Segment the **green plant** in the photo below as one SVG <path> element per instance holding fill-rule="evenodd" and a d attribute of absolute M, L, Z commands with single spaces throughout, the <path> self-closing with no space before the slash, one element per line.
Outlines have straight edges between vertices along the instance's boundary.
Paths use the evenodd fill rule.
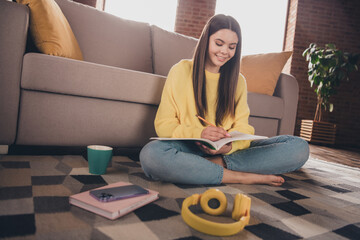
<path fill-rule="evenodd" d="M 303 55 L 309 63 L 308 68 L 308 78 L 311 87 L 315 87 L 315 92 L 317 95 L 317 106 L 314 121 L 321 121 L 322 113 L 322 109 L 331 112 L 333 111 L 333 104 L 329 102 L 329 98 L 333 95 L 337 93 L 337 88 L 342 80 L 349 81 L 349 76 L 350 72 L 359 70 L 358 69 L 357 63 L 359 59 L 359 54 L 354 54 L 345 52 L 338 50 L 334 44 L 326 44 L 325 47 L 318 47 L 315 43 L 311 43 L 307 49 L 303 53 Z"/>

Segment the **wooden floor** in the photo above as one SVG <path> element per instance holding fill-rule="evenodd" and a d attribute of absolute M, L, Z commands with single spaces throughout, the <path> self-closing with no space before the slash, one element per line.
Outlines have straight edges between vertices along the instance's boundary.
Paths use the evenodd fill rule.
<path fill-rule="evenodd" d="M 322 160 L 331 162 L 338 163 L 354 167 L 360 168 L 360 150 L 349 150 L 339 149 L 331 147 L 318 145 L 310 144 L 310 156 L 314 158 Z"/>

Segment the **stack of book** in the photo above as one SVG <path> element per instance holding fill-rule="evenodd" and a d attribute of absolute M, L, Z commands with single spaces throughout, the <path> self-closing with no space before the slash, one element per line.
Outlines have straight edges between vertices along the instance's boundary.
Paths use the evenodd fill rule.
<path fill-rule="evenodd" d="M 146 194 L 108 202 L 101 202 L 89 193 L 91 191 L 99 189 L 104 189 L 121 186 L 132 185 L 131 183 L 125 182 L 117 182 L 103 187 L 91 190 L 73 195 L 69 197 L 69 203 L 89 211 L 100 215 L 109 219 L 113 220 L 122 216 L 128 213 L 158 199 L 158 192 L 151 190 L 147 189 L 149 192 Z"/>

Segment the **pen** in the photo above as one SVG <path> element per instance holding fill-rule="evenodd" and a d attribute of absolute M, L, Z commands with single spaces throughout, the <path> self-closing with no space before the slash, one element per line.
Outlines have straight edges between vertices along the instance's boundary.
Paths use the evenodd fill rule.
<path fill-rule="evenodd" d="M 203 118 L 198 115 L 195 115 L 197 118 L 201 120 L 207 124 L 211 126 L 216 127 L 215 125 L 209 122 Z"/>

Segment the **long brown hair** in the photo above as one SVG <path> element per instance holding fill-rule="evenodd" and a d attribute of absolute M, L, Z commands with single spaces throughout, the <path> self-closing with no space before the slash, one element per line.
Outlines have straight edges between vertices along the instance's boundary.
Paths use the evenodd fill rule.
<path fill-rule="evenodd" d="M 224 118 L 229 115 L 233 117 L 235 116 L 235 95 L 240 69 L 241 43 L 241 30 L 239 24 L 233 17 L 220 14 L 218 14 L 209 19 L 202 32 L 195 50 L 193 60 L 193 73 L 192 73 L 195 102 L 198 114 L 202 117 L 204 117 L 207 111 L 206 91 L 205 68 L 205 63 L 208 53 L 209 39 L 211 35 L 222 29 L 228 29 L 236 33 L 239 41 L 234 56 L 220 68 L 220 76 L 218 90 L 216 113 L 216 124 L 217 126 L 221 125 Z"/>

